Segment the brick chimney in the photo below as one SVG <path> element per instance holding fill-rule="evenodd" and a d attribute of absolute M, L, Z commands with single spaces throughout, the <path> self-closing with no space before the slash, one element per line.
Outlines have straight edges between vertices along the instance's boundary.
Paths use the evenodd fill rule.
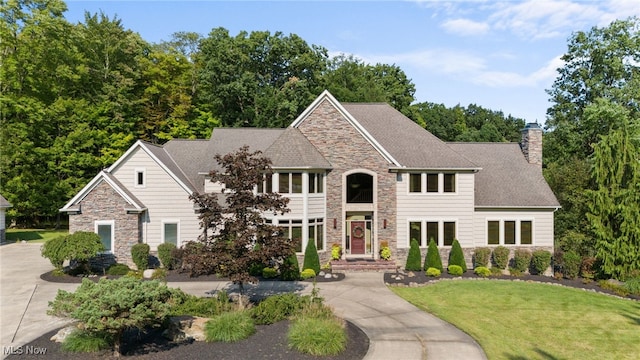
<path fill-rule="evenodd" d="M 538 123 L 527 123 L 525 128 L 521 130 L 522 137 L 520 146 L 523 153 L 527 161 L 531 164 L 535 164 L 541 167 L 542 165 L 542 130 Z"/>

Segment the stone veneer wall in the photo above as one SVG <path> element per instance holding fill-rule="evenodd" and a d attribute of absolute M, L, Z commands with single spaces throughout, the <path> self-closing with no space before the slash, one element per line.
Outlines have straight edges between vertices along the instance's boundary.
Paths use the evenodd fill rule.
<path fill-rule="evenodd" d="M 69 216 L 69 229 L 70 233 L 81 231 L 95 232 L 95 221 L 104 220 L 114 220 L 114 226 L 113 233 L 114 239 L 114 248 L 112 252 L 117 262 L 126 264 L 130 266 L 134 266 L 131 256 L 131 247 L 141 239 L 141 216 L 138 214 L 127 214 L 126 208 L 130 206 L 112 187 L 105 182 L 101 182 L 98 186 L 91 191 L 81 202 L 81 214 Z"/>
<path fill-rule="evenodd" d="M 521 146 L 522 151 L 525 157 L 530 164 L 534 164 L 542 166 L 542 137 L 543 133 L 539 125 L 535 123 L 531 123 L 526 126 L 522 131 Z"/>
<path fill-rule="evenodd" d="M 328 101 L 324 101 L 300 124 L 299 129 L 308 139 L 332 165 L 332 170 L 327 174 L 326 181 L 327 210 L 325 223 L 327 231 L 326 245 L 330 255 L 330 250 L 333 243 L 342 243 L 342 235 L 344 231 L 342 201 L 343 173 L 356 169 L 366 169 L 377 173 L 377 206 L 374 210 L 377 214 L 377 229 L 378 241 L 387 240 L 393 254 L 397 254 L 396 223 L 396 175 L 389 172 L 389 164 L 357 130 L 350 125 L 347 121 Z M 333 218 L 337 223 L 336 229 L 333 228 Z M 386 230 L 383 225 L 385 218 L 387 222 Z M 375 248 L 380 247 L 376 243 Z"/>

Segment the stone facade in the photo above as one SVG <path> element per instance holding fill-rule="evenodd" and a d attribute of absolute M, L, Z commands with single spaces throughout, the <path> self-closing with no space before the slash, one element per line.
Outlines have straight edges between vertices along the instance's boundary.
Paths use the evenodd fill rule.
<path fill-rule="evenodd" d="M 69 229 L 70 233 L 81 231 L 95 232 L 95 221 L 114 221 L 114 228 L 112 229 L 114 238 L 114 247 L 111 252 L 117 262 L 126 264 L 132 267 L 134 266 L 131 256 L 131 247 L 141 239 L 141 216 L 138 214 L 128 214 L 126 210 L 130 205 L 109 185 L 103 181 L 97 186 L 79 203 L 81 207 L 81 213 L 69 217 Z"/>
<path fill-rule="evenodd" d="M 348 209 L 343 208 L 343 188 L 345 173 L 357 170 L 367 170 L 375 174 L 374 185 L 374 218 L 372 246 L 373 257 L 378 258 L 379 241 L 388 241 L 392 254 L 397 254 L 396 223 L 396 175 L 389 172 L 389 163 L 382 156 L 344 117 L 329 101 L 325 100 L 300 124 L 298 128 L 329 162 L 332 166 L 332 170 L 326 175 L 326 243 L 329 250 L 334 242 L 343 245 L 344 224 L 345 214 Z M 334 220 L 336 225 L 334 229 Z"/>
<path fill-rule="evenodd" d="M 521 145 L 522 151 L 525 157 L 530 164 L 534 164 L 542 166 L 542 137 L 543 133 L 542 130 L 537 123 L 528 123 L 525 128 L 521 130 L 522 136 Z"/>

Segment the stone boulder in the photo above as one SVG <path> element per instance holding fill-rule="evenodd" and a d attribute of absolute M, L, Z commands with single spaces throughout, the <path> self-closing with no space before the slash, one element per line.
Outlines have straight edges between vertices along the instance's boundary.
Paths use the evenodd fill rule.
<path fill-rule="evenodd" d="M 78 329 L 77 325 L 73 324 L 65 327 L 61 329 L 54 335 L 50 338 L 50 340 L 58 343 L 62 343 L 72 332 Z"/>
<path fill-rule="evenodd" d="M 201 317 L 189 316 L 170 317 L 170 323 L 167 329 L 163 332 L 163 336 L 168 339 L 177 342 L 188 341 L 192 340 L 199 341 L 205 341 L 205 323 L 210 319 Z"/>

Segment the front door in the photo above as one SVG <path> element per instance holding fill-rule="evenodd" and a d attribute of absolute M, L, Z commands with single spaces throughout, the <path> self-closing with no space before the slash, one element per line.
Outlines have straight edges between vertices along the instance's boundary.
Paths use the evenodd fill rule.
<path fill-rule="evenodd" d="M 365 254 L 365 247 L 366 243 L 365 241 L 366 233 L 366 225 L 365 221 L 351 221 L 350 234 L 350 238 L 351 254 Z"/>

